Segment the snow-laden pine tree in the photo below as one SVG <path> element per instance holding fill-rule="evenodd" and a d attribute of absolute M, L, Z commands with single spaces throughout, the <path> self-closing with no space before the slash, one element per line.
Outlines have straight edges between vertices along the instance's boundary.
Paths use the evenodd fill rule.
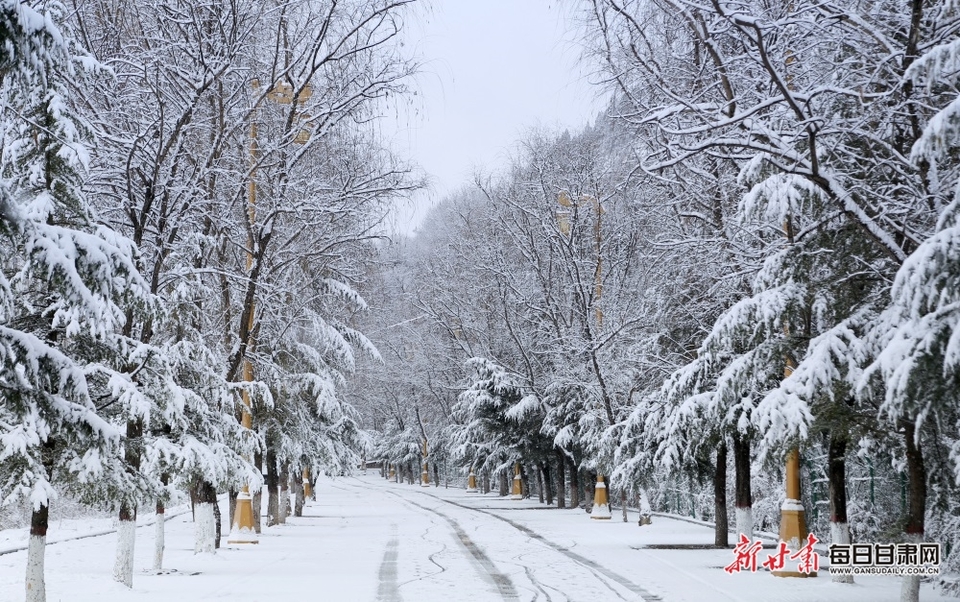
<path fill-rule="evenodd" d="M 500 474 L 503 483 L 503 475 L 513 476 L 514 463 L 534 459 L 527 457 L 536 440 L 541 439 L 537 425 L 524 424 L 525 414 L 524 407 L 528 409 L 537 405 L 535 397 L 525 394 L 515 375 L 510 373 L 497 363 L 485 358 L 470 358 L 466 366 L 471 382 L 470 386 L 460 394 L 453 410 L 456 422 L 449 430 L 449 438 L 456 454 L 469 459 L 478 469 Z"/>
<path fill-rule="evenodd" d="M 910 500 L 905 523 L 905 535 L 916 542 L 924 540 L 930 486 L 948 497 L 960 484 L 960 319 L 960 184 L 956 185 L 953 200 L 941 210 L 935 229 L 904 261 L 894 279 L 889 303 L 867 333 L 865 347 L 873 361 L 864 371 L 858 383 L 862 394 L 879 404 L 880 420 L 903 429 L 906 464 L 919 478 L 910 479 Z M 931 47 L 911 64 L 905 76 L 910 84 L 932 89 L 951 90 L 954 96 L 930 119 L 912 150 L 911 159 L 935 173 L 938 167 L 942 170 L 956 169 L 957 149 L 960 145 L 960 95 L 956 92 L 960 83 L 960 38 L 955 38 Z M 934 16 L 940 28 L 960 29 L 960 3 L 953 0 L 942 3 Z M 938 521 L 940 535 L 957 550 L 960 520 L 955 507 Z M 946 471 L 945 483 L 927 476 L 937 468 L 924 465 L 924 454 L 945 452 L 952 464 Z M 901 598 L 904 602 L 916 601 L 919 596 L 920 577 L 904 577 Z M 942 433 L 939 445 L 923 434 L 932 430 Z M 960 563 L 954 552 L 946 565 L 956 571 Z M 956 591 L 958 583 L 944 580 L 949 590 Z"/>
<path fill-rule="evenodd" d="M 55 2 L 33 3 L 6 1 L 0 3 L 0 111 L 0 130 L 3 152 L 0 162 L 0 360 L 0 481 L 7 500 L 26 498 L 33 508 L 25 595 L 30 602 L 45 600 L 43 558 L 49 506 L 60 490 L 75 487 L 92 500 L 133 486 L 117 455 L 122 433 L 98 414 L 98 404 L 109 404 L 113 396 L 92 397 L 87 378 L 88 364 L 102 350 L 112 351 L 127 308 L 147 304 L 146 286 L 136 269 L 134 244 L 98 222 L 80 188 L 88 160 L 82 125 L 72 116 L 67 96 L 66 79 L 81 78 L 95 64 L 80 50 L 63 26 L 65 7 Z"/>

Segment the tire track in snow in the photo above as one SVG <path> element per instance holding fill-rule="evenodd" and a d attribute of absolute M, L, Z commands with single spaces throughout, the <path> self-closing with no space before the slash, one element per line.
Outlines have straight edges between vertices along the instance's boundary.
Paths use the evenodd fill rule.
<path fill-rule="evenodd" d="M 468 506 L 449 500 L 434 496 L 429 496 L 433 499 L 447 503 L 463 509 L 470 510 L 488 515 L 509 524 L 529 537 L 557 551 L 591 571 L 599 578 L 601 575 L 617 583 L 637 595 L 645 602 L 663 602 L 661 597 L 648 591 L 642 587 L 599 564 L 563 546 L 557 544 L 545 538 L 541 535 L 521 524 L 489 511 Z"/>
<path fill-rule="evenodd" d="M 378 489 L 394 496 L 402 502 L 438 516 L 446 521 L 454 532 L 460 544 L 469 552 L 496 587 L 502 599 L 509 602 L 520 599 L 516 589 L 509 577 L 501 572 L 480 547 L 474 543 L 456 520 L 441 512 L 408 499 L 392 491 L 384 489 Z M 369 489 L 373 489 L 369 485 L 361 483 L 351 483 L 351 485 Z"/>
<path fill-rule="evenodd" d="M 398 561 L 398 549 L 399 541 L 396 534 L 398 525 L 394 524 L 391 527 L 392 536 L 387 545 L 379 572 L 379 585 L 378 589 L 377 600 L 381 602 L 401 602 L 402 598 L 399 591 L 397 567 Z"/>
<path fill-rule="evenodd" d="M 453 530 L 462 546 L 467 550 L 484 570 L 496 586 L 503 600 L 519 600 L 519 596 L 512 582 L 508 576 L 499 571 L 483 550 L 472 541 L 456 520 L 437 510 L 422 505 L 395 494 L 400 499 L 407 503 L 437 515 L 445 520 Z"/>

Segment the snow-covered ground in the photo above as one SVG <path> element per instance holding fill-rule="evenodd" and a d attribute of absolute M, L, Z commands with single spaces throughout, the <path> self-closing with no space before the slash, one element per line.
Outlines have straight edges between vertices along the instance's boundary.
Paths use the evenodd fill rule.
<path fill-rule="evenodd" d="M 395 484 L 372 475 L 319 482 L 317 500 L 306 507 L 302 518 L 291 518 L 287 525 L 264 529 L 257 546 L 224 546 L 214 555 L 195 555 L 190 511 L 172 511 L 167 523 L 165 572 L 156 575 L 151 571 L 153 528 L 138 528 L 133 591 L 111 580 L 116 535 L 85 537 L 48 546 L 46 560 L 48 601 L 107 602 L 132 600 L 148 602 L 226 599 L 236 602 L 277 600 L 293 595 L 313 600 L 440 602 L 515 600 L 548 602 L 606 600 L 788 602 L 893 602 L 899 599 L 899 578 L 858 576 L 856 585 L 833 584 L 825 571 L 817 579 L 781 579 L 764 572 L 728 574 L 722 568 L 734 559 L 731 551 L 711 549 L 662 549 L 654 545 L 691 546 L 712 544 L 712 529 L 688 522 L 656 516 L 652 525 L 637 527 L 635 512 L 625 524 L 616 511 L 612 521 L 593 521 L 581 510 L 550 509 L 532 500 L 512 501 L 492 495 L 467 494 L 461 490 Z M 26 552 L 2 552 L 16 546 L 19 535 L 0 531 L 0 602 L 22 600 Z M 51 525 L 50 540 L 100 532 L 110 525 L 79 526 L 69 521 Z M 924 584 L 920 600 L 945 600 L 928 584 Z"/>

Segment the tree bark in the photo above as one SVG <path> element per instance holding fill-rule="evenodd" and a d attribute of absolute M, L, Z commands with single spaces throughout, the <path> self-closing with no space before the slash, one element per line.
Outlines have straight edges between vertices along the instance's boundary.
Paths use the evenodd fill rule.
<path fill-rule="evenodd" d="M 570 508 L 579 508 L 580 504 L 580 482 L 578 469 L 571 459 L 567 458 L 567 462 L 569 466 L 570 480 Z"/>
<path fill-rule="evenodd" d="M 847 445 L 846 433 L 831 432 L 828 450 L 828 482 L 831 519 L 831 542 L 835 544 L 851 544 L 850 531 L 847 516 L 847 499 L 845 483 L 845 457 Z M 854 583 L 854 576 L 837 574 L 832 576 L 832 581 L 840 583 Z"/>
<path fill-rule="evenodd" d="M 589 470 L 584 473 L 584 486 L 586 497 L 588 511 L 592 512 L 595 502 L 595 498 L 597 478 L 597 472 Z"/>
<path fill-rule="evenodd" d="M 556 464 L 557 482 L 557 487 L 556 491 L 557 495 L 557 508 L 560 509 L 566 508 L 565 491 L 566 486 L 565 479 L 565 454 L 557 447 L 556 452 L 557 466 Z"/>
<path fill-rule="evenodd" d="M 231 488 L 228 493 L 229 521 L 231 528 L 235 521 L 235 517 L 236 505 L 239 492 Z"/>
<path fill-rule="evenodd" d="M 543 468 L 541 462 L 536 465 L 537 470 L 536 470 L 538 497 L 540 504 L 545 503 L 544 479 Z"/>
<path fill-rule="evenodd" d="M 222 536 L 222 518 L 219 504 L 216 498 L 216 491 L 214 488 L 213 499 L 214 497 L 213 508 L 215 525 L 214 538 L 214 548 L 219 550 Z"/>
<path fill-rule="evenodd" d="M 505 470 L 500 472 L 499 477 L 499 490 L 498 492 L 500 497 L 504 497 L 508 495 L 508 486 L 507 471 Z"/>
<path fill-rule="evenodd" d="M 750 459 L 750 443 L 748 438 L 738 432 L 733 433 L 733 447 L 735 470 L 735 501 L 737 525 L 736 526 L 738 533 L 743 534 L 752 539 L 754 530 L 753 529 Z"/>
<path fill-rule="evenodd" d="M 252 493 L 252 511 L 255 533 L 259 535 L 262 531 L 261 513 L 262 505 L 262 488 Z M 254 455 L 254 464 L 261 473 L 262 475 L 263 459 L 263 454 L 257 451 Z"/>
<path fill-rule="evenodd" d="M 926 474 L 921 446 L 918 440 L 914 422 L 910 420 L 904 420 L 904 434 L 906 449 L 906 463 L 908 482 L 908 499 L 905 532 L 907 541 L 915 543 L 922 542 L 925 528 L 925 512 L 927 492 Z M 902 579 L 901 602 L 919 602 L 920 576 L 904 576 Z"/>
<path fill-rule="evenodd" d="M 45 551 L 45 544 L 49 519 L 48 506 L 44 504 L 32 511 L 25 583 L 26 597 L 26 602 L 46 602 L 44 569 Z"/>
<path fill-rule="evenodd" d="M 302 516 L 305 501 L 304 496 L 304 490 L 302 484 L 302 469 L 296 467 L 291 474 L 291 485 L 294 495 L 294 516 L 298 518 Z M 398 476 L 400 473 L 398 469 Z"/>
<path fill-rule="evenodd" d="M 727 450 L 726 441 L 721 441 L 717 449 L 714 477 L 715 515 L 715 546 L 727 548 L 729 546 L 728 531 L 727 498 L 726 494 L 727 480 Z"/>
<path fill-rule="evenodd" d="M 552 506 L 554 502 L 554 490 L 549 460 L 540 463 L 543 482 L 543 486 L 546 499 L 546 503 L 548 506 Z"/>
<path fill-rule="evenodd" d="M 278 513 L 278 524 L 285 524 L 287 516 L 290 514 L 289 467 L 289 463 L 285 462 L 281 465 L 279 476 L 279 504 Z"/>
<path fill-rule="evenodd" d="M 266 457 L 266 472 L 265 479 L 268 493 L 267 518 L 267 526 L 276 526 L 279 522 L 279 476 L 277 472 L 277 461 L 275 447 L 272 442 L 268 442 Z"/>

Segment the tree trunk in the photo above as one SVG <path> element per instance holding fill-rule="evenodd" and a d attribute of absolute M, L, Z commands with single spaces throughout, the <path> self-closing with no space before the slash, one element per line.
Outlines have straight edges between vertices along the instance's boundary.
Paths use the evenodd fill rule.
<path fill-rule="evenodd" d="M 927 492 L 925 467 L 920 443 L 917 439 L 914 421 L 909 420 L 904 422 L 904 434 L 906 449 L 906 463 L 908 482 L 908 499 L 906 523 L 905 529 L 906 541 L 916 543 L 922 542 L 925 528 L 924 522 Z M 901 602 L 919 602 L 920 576 L 902 576 Z"/>
<path fill-rule="evenodd" d="M 162 569 L 165 544 L 165 507 L 162 499 L 157 499 L 156 504 L 155 523 L 154 527 L 155 535 L 153 570 L 159 573 Z"/>
<path fill-rule="evenodd" d="M 727 450 L 726 441 L 721 441 L 717 449 L 714 477 L 715 517 L 715 545 L 724 548 L 729 547 L 728 528 L 727 501 Z"/>
<path fill-rule="evenodd" d="M 279 476 L 277 472 L 277 461 L 275 447 L 272 442 L 269 441 L 266 454 L 266 473 L 265 478 L 268 494 L 267 515 L 267 526 L 276 526 L 279 522 Z"/>
<path fill-rule="evenodd" d="M 748 438 L 738 432 L 733 433 L 733 448 L 735 468 L 735 490 L 736 524 L 737 532 L 752 539 L 754 531 L 753 522 L 750 465 L 750 443 Z"/>
<path fill-rule="evenodd" d="M 118 535 L 118 540 L 114 570 L 114 579 L 132 589 L 137 510 L 132 500 L 124 500 L 121 504 L 117 531 Z M 133 472 L 138 472 L 140 468 L 141 458 L 140 446 L 142 442 L 143 423 L 138 420 L 128 420 L 126 428 L 125 459 L 128 469 Z"/>
<path fill-rule="evenodd" d="M 262 524 L 261 520 L 262 508 L 262 488 L 252 493 L 252 511 L 255 533 L 259 535 L 262 531 Z M 261 473 L 262 475 L 263 459 L 263 454 L 257 451 L 254 455 L 254 464 Z"/>
<path fill-rule="evenodd" d="M 215 553 L 216 523 L 214 508 L 216 504 L 216 491 L 212 484 L 203 480 L 197 487 L 197 500 L 195 526 L 194 530 L 195 542 L 194 548 L 195 554 L 202 553 Z"/>
<path fill-rule="evenodd" d="M 570 480 L 570 508 L 579 508 L 580 504 L 580 482 L 578 468 L 569 457 L 567 460 L 569 466 Z"/>
<path fill-rule="evenodd" d="M 597 480 L 597 473 L 591 470 L 585 472 L 585 480 L 584 484 L 587 504 L 587 510 L 592 512 L 595 501 L 595 492 Z"/>
<path fill-rule="evenodd" d="M 538 499 L 541 504 L 545 503 L 544 478 L 542 464 L 538 463 L 536 466 L 536 471 L 538 495 Z"/>
<path fill-rule="evenodd" d="M 46 602 L 44 569 L 45 544 L 49 518 L 47 505 L 42 505 L 32 511 L 25 584 L 26 595 L 25 602 Z"/>
<path fill-rule="evenodd" d="M 216 491 L 214 488 L 213 501 L 214 521 L 215 525 L 214 544 L 215 549 L 219 550 L 222 536 L 222 518 L 219 504 L 216 498 Z"/>
<path fill-rule="evenodd" d="M 508 487 L 507 470 L 502 470 L 499 475 L 499 496 L 504 497 L 508 495 Z"/>
<path fill-rule="evenodd" d="M 482 484 L 483 490 L 482 488 L 484 494 L 490 494 L 491 488 L 489 472 L 484 471 L 482 477 Z"/>
<path fill-rule="evenodd" d="M 291 484 L 293 488 L 295 496 L 294 511 L 294 517 L 303 517 L 303 509 L 305 501 L 304 496 L 304 491 L 302 483 L 301 471 L 298 469 L 291 474 Z"/>
<path fill-rule="evenodd" d="M 289 464 L 285 462 L 281 465 L 279 477 L 279 491 L 278 524 L 285 524 L 286 519 L 290 512 L 289 471 Z"/>
<path fill-rule="evenodd" d="M 557 484 L 556 490 L 557 498 L 557 508 L 560 509 L 566 508 L 565 493 L 566 484 L 565 481 L 565 456 L 561 450 L 557 447 L 556 452 L 557 466 L 556 464 Z"/>
<path fill-rule="evenodd" d="M 196 487 L 190 487 L 188 493 L 190 499 L 191 513 L 191 520 L 195 521 L 196 519 L 195 513 L 197 501 L 196 496 Z M 232 508 L 231 513 L 232 515 Z"/>
<path fill-rule="evenodd" d="M 229 519 L 229 523 L 232 527 L 235 521 L 235 517 L 236 505 L 239 492 L 231 488 L 228 493 Z"/>
<path fill-rule="evenodd" d="M 829 443 L 828 456 L 828 484 L 830 501 L 831 523 L 831 543 L 838 544 L 851 544 L 850 530 L 847 518 L 847 500 L 845 482 L 845 457 L 847 445 L 846 433 L 840 433 L 832 432 Z M 840 583 L 854 583 L 854 576 L 837 574 L 832 576 L 832 581 Z"/>
<path fill-rule="evenodd" d="M 550 461 L 545 461 L 540 464 L 547 505 L 552 506 L 554 502 L 554 489 L 550 467 Z"/>

